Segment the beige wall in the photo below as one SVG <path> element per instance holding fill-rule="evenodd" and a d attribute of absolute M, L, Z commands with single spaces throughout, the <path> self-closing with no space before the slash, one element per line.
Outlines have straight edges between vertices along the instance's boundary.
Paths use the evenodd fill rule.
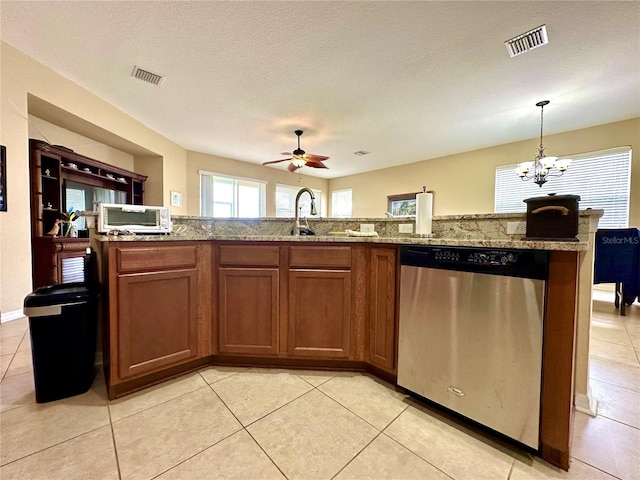
<path fill-rule="evenodd" d="M 53 145 L 61 145 L 71 149 L 77 153 L 127 170 L 134 171 L 134 157 L 132 155 L 73 132 L 59 126 L 46 121 L 29 114 L 29 138 L 38 139 L 42 140 Z"/>
<path fill-rule="evenodd" d="M 161 157 L 153 156 L 146 156 L 142 157 L 136 156 L 134 159 L 134 171 L 148 177 L 148 179 L 145 183 L 144 202 L 147 205 L 153 205 L 160 206 L 164 205 L 163 194 L 163 162 Z"/>
<path fill-rule="evenodd" d="M 103 133 L 108 132 L 114 137 L 125 139 L 147 151 L 152 152 L 162 161 L 162 184 L 159 197 L 164 205 L 170 205 L 170 190 L 186 192 L 186 151 L 182 148 L 133 119 L 90 92 L 49 69 L 5 43 L 0 41 L 0 116 L 0 144 L 7 146 L 7 184 L 8 212 L 0 212 L 0 311 L 2 318 L 9 317 L 21 310 L 24 297 L 31 291 L 31 272 L 28 149 L 29 128 L 28 124 L 29 98 L 37 98 L 92 125 Z M 182 208 L 172 208 L 173 214 L 187 214 L 188 200 L 185 195 Z"/>
<path fill-rule="evenodd" d="M 189 151 L 187 157 L 187 193 L 189 206 L 188 215 L 196 216 L 200 215 L 199 208 L 199 170 L 222 174 L 248 178 L 267 182 L 266 193 L 267 200 L 266 207 L 266 216 L 275 217 L 275 189 L 277 183 L 300 187 L 306 187 L 321 190 L 322 194 L 321 206 L 325 213 L 328 202 L 327 194 L 329 182 L 326 180 L 250 163 L 237 161 L 205 154 Z"/>
<path fill-rule="evenodd" d="M 538 140 L 533 139 L 524 141 L 468 152 L 331 180 L 329 186 L 331 191 L 351 187 L 353 194 L 353 217 L 381 217 L 387 209 L 387 195 L 421 191 L 423 185 L 434 191 L 434 215 L 481 213 L 494 213 L 494 176 L 496 166 L 532 159 L 535 154 Z M 634 149 L 631 178 L 630 226 L 640 226 L 640 145 L 640 118 L 544 137 L 544 143 L 549 154 L 562 156 L 628 145 Z M 540 195 L 540 188 L 528 182 L 522 188 L 530 188 L 533 195 Z"/>

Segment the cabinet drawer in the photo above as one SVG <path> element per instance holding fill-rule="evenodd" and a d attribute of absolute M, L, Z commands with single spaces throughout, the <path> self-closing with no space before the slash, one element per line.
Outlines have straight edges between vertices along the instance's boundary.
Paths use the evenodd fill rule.
<path fill-rule="evenodd" d="M 268 245 L 220 245 L 219 250 L 219 264 L 229 266 L 279 266 L 279 247 Z"/>
<path fill-rule="evenodd" d="M 157 270 L 164 270 L 184 268 L 195 268 L 197 261 L 196 245 L 171 246 L 163 245 L 159 247 L 130 247 L 132 248 L 121 247 L 117 248 L 117 267 L 119 273 L 139 272 Z"/>
<path fill-rule="evenodd" d="M 351 268 L 351 247 L 345 246 L 292 246 L 290 249 L 290 266 L 301 268 Z"/>

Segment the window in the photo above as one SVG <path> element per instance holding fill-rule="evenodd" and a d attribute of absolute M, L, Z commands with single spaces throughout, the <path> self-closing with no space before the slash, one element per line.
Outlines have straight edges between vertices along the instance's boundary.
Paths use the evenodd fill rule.
<path fill-rule="evenodd" d="M 82 189 L 71 188 L 68 184 L 73 182 L 67 182 L 66 195 L 66 201 L 67 209 L 72 209 L 72 211 L 80 210 L 82 211 L 87 210 L 86 206 L 85 191 Z M 85 217 L 81 217 L 76 220 L 75 226 L 76 225 L 78 229 L 82 230 L 86 229 L 86 221 Z"/>
<path fill-rule="evenodd" d="M 343 189 L 341 190 L 337 190 L 332 192 L 331 210 L 331 216 L 334 218 L 350 218 L 352 215 L 352 189 Z"/>
<path fill-rule="evenodd" d="M 265 216 L 266 182 L 257 180 L 231 177 L 204 171 L 200 171 L 200 212 L 201 216 L 220 217 L 229 217 L 252 218 Z"/>
<path fill-rule="evenodd" d="M 276 184 L 276 217 L 295 217 L 295 199 L 301 187 L 297 187 L 281 184 Z M 301 196 L 299 205 L 301 208 L 300 217 L 310 217 L 310 197 L 307 192 Z M 315 197 L 315 201 L 317 217 L 321 216 L 321 190 L 312 189 Z"/>
<path fill-rule="evenodd" d="M 628 227 L 630 186 L 631 148 L 627 146 L 601 151 L 569 156 L 573 161 L 563 176 L 551 179 L 541 188 L 531 181 L 522 181 L 515 173 L 516 164 L 496 167 L 495 194 L 495 213 L 503 213 L 527 211 L 523 200 L 531 197 L 542 196 L 551 192 L 559 194 L 575 194 L 581 197 L 579 204 L 581 210 L 589 208 L 604 210 L 604 214 L 599 223 L 599 228 L 624 228 Z"/>

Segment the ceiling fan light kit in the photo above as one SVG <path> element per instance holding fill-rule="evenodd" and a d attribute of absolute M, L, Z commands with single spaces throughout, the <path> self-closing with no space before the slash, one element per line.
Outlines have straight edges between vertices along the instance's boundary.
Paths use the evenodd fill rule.
<path fill-rule="evenodd" d="M 291 158 L 265 162 L 261 165 L 267 165 L 288 161 L 292 162 L 287 167 L 289 171 L 293 172 L 304 166 L 315 168 L 329 168 L 321 162 L 329 159 L 329 157 L 309 154 L 300 148 L 300 137 L 303 133 L 302 129 L 294 132 L 298 138 L 298 147 L 291 153 L 284 153 L 284 155 L 291 155 Z"/>

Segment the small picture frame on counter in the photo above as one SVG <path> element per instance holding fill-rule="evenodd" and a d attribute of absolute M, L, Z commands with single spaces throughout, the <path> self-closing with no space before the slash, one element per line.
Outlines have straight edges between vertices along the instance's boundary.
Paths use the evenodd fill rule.
<path fill-rule="evenodd" d="M 174 207 L 182 207 L 182 195 L 180 192 L 174 191 L 173 190 L 169 193 L 171 193 L 171 206 Z"/>

